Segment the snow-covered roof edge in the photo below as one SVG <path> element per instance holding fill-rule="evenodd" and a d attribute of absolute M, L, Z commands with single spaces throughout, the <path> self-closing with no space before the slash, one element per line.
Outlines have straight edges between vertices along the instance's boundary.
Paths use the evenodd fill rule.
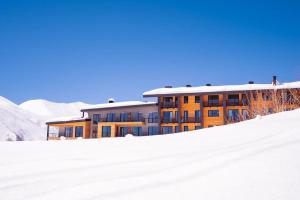
<path fill-rule="evenodd" d="M 83 111 L 94 110 L 103 109 L 116 108 L 127 107 L 144 106 L 152 105 L 156 105 L 158 103 L 154 102 L 150 102 L 136 101 L 125 101 L 123 102 L 118 102 L 110 103 L 98 104 L 90 106 L 85 107 L 80 110 Z"/>
<path fill-rule="evenodd" d="M 145 97 L 152 97 L 164 95 L 186 94 L 199 94 L 203 93 L 224 92 L 244 91 L 255 90 L 260 90 L 281 89 L 286 89 L 299 88 L 300 90 L 300 81 L 296 81 L 298 82 L 293 82 L 280 84 L 276 85 L 270 84 L 251 84 L 235 85 L 213 86 L 207 86 L 191 87 L 187 87 L 165 88 L 160 88 L 144 92 L 143 95 Z"/>
<path fill-rule="evenodd" d="M 56 118 L 46 121 L 46 124 L 55 123 L 62 123 L 71 122 L 84 121 L 88 121 L 91 119 L 87 116 L 82 117 L 78 116 L 67 116 L 69 117 L 64 117 Z"/>

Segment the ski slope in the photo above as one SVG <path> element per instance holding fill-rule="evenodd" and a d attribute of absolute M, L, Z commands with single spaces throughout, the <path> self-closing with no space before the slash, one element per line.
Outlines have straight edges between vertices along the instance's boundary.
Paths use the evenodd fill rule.
<path fill-rule="evenodd" d="M 1 199 L 10 200 L 28 199 L 33 200 L 49 200 L 58 199 L 87 200 L 116 199 L 129 200 L 178 199 L 233 200 L 251 200 L 255 199 L 264 200 L 296 200 L 300 199 L 300 131 L 299 127 L 300 117 L 300 109 L 268 116 L 236 124 L 205 129 L 192 132 L 146 137 L 132 137 L 69 141 L 44 141 L 4 143 L 0 145 L 0 189 Z"/>

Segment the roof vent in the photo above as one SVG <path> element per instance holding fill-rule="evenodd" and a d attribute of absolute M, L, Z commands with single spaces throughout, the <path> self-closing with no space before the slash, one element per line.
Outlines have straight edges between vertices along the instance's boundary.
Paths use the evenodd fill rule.
<path fill-rule="evenodd" d="M 192 85 L 188 84 L 187 83 L 186 87 L 192 87 Z"/>
<path fill-rule="evenodd" d="M 207 82 L 206 86 L 212 86 L 212 84 L 208 83 Z"/>
<path fill-rule="evenodd" d="M 254 81 L 249 81 L 248 84 L 254 84 Z"/>
<path fill-rule="evenodd" d="M 170 85 L 166 86 L 164 87 L 166 88 L 172 88 L 172 86 L 168 86 Z"/>
<path fill-rule="evenodd" d="M 116 101 L 112 98 L 109 98 L 108 101 L 108 103 L 114 103 Z"/>
<path fill-rule="evenodd" d="M 272 80 L 272 84 L 275 85 L 277 85 L 277 76 L 273 76 Z"/>

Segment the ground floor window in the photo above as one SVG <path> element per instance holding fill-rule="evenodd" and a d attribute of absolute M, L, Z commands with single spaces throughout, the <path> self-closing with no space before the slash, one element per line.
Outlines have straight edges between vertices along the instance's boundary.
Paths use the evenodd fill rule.
<path fill-rule="evenodd" d="M 159 127 L 155 126 L 152 126 L 148 127 L 148 134 L 151 135 L 155 135 L 159 134 Z"/>
<path fill-rule="evenodd" d="M 142 136 L 143 135 L 142 131 L 142 127 L 133 127 L 132 130 L 132 134 L 135 136 Z"/>
<path fill-rule="evenodd" d="M 184 126 L 184 131 L 189 131 L 189 127 L 188 126 Z"/>
<path fill-rule="evenodd" d="M 172 127 L 173 126 L 166 126 L 162 127 L 162 133 L 165 134 L 169 134 L 173 132 Z"/>
<path fill-rule="evenodd" d="M 202 126 L 195 126 L 195 130 L 203 129 L 202 128 Z"/>
<path fill-rule="evenodd" d="M 176 133 L 180 132 L 179 127 L 180 126 L 175 126 L 175 133 Z"/>
<path fill-rule="evenodd" d="M 76 127 L 75 128 L 75 137 L 83 137 L 83 126 L 78 126 Z"/>
<path fill-rule="evenodd" d="M 65 137 L 73 137 L 73 127 L 66 127 L 65 130 Z"/>
<path fill-rule="evenodd" d="M 102 137 L 111 137 L 111 126 L 103 126 L 102 129 Z"/>

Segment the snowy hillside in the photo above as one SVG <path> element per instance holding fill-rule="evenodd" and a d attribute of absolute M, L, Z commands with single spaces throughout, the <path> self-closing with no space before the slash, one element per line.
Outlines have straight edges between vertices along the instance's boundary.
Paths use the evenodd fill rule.
<path fill-rule="evenodd" d="M 84 107 L 89 106 L 89 104 L 81 103 L 83 102 L 65 103 L 58 103 L 52 102 L 45 100 L 30 100 L 20 104 L 20 107 L 24 109 L 37 115 L 41 116 L 47 120 L 54 118 L 69 116 L 81 116 L 81 114 L 80 110 Z"/>
<path fill-rule="evenodd" d="M 46 127 L 45 122 L 48 120 L 59 117 L 72 116 L 81 116 L 80 108 L 85 107 L 90 105 L 79 102 L 71 103 L 57 103 L 51 102 L 44 100 L 33 100 L 25 102 L 21 105 L 17 105 L 3 97 L 0 96 L 0 141 L 15 140 L 46 140 Z"/>
<path fill-rule="evenodd" d="M 47 141 L 15 143 L 5 143 L 0 145 L 0 190 L 1 198 L 7 200 L 29 199 L 34 200 L 70 199 L 74 200 L 85 199 L 103 199 L 142 200 L 165 199 L 180 200 L 184 199 L 227 200 L 251 200 L 255 199 L 264 200 L 298 200 L 300 196 L 300 131 L 299 127 L 300 117 L 300 109 L 283 113 L 276 114 L 236 124 L 199 130 L 192 132 L 146 137 L 109 138 L 98 140 L 56 141 Z"/>
<path fill-rule="evenodd" d="M 0 96 L 0 141 L 15 140 L 45 140 L 46 136 L 45 134 L 46 128 L 43 120 L 41 120 L 33 114 L 20 108 L 15 104 L 4 98 Z"/>

